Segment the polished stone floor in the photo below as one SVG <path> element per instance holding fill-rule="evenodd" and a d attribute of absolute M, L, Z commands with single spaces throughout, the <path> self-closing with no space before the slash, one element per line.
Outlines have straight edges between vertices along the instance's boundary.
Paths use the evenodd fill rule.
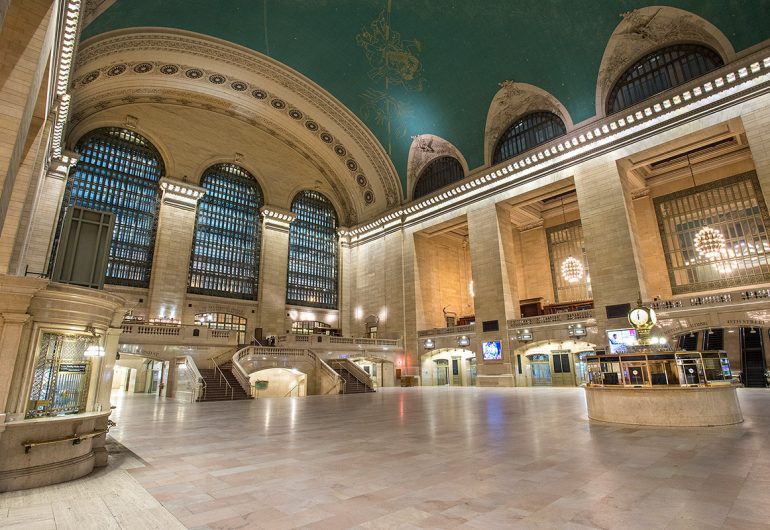
<path fill-rule="evenodd" d="M 172 528 L 174 518 L 188 528 L 618 528 L 770 528 L 770 390 L 740 389 L 739 396 L 746 420 L 742 425 L 716 428 L 651 428 L 602 424 L 586 420 L 583 389 L 551 389 L 401 388 L 380 390 L 376 394 L 191 404 L 138 395 L 116 395 L 112 437 L 129 451 L 131 465 L 113 466 L 95 475 L 108 482 L 113 474 L 127 492 L 122 511 L 143 510 L 136 518 L 116 518 L 114 527 L 145 528 L 158 516 L 156 528 Z M 0 527 L 20 522 L 20 509 L 31 512 L 45 489 L 0 495 Z M 69 526 L 78 514 L 60 520 L 54 516 L 55 528 L 106 528 L 105 524 Z M 76 495 L 87 495 L 79 485 L 93 477 L 53 488 Z M 56 512 L 42 504 L 43 513 Z"/>

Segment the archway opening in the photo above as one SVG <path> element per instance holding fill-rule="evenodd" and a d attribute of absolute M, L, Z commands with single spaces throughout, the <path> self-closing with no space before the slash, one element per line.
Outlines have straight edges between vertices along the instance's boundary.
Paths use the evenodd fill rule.
<path fill-rule="evenodd" d="M 436 351 L 428 355 L 423 356 L 422 363 L 423 385 L 428 386 L 476 386 L 477 371 L 476 366 L 476 354 L 470 350 L 459 348 L 449 348 Z"/>
<path fill-rule="evenodd" d="M 307 375 L 304 373 L 294 368 L 269 368 L 251 373 L 249 377 L 250 383 L 254 389 L 254 398 L 275 397 L 305 397 L 307 394 Z"/>

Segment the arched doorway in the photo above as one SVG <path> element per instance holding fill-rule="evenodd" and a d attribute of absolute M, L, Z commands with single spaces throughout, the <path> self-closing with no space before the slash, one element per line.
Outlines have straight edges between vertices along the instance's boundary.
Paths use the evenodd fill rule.
<path fill-rule="evenodd" d="M 251 385 L 255 387 L 254 398 L 275 397 L 305 397 L 307 394 L 307 375 L 299 370 L 292 368 L 270 368 L 251 373 L 249 377 Z"/>
<path fill-rule="evenodd" d="M 376 387 L 380 387 L 395 386 L 395 370 L 394 363 L 390 360 L 379 357 L 371 356 L 360 357 L 352 356 L 348 359 L 357 365 L 370 376 Z"/>
<path fill-rule="evenodd" d="M 526 386 L 578 386 L 586 381 L 586 375 L 585 357 L 595 352 L 595 345 L 584 341 L 574 340 L 560 340 L 552 339 L 526 345 L 517 349 L 515 353 L 520 376 L 519 384 Z"/>
<path fill-rule="evenodd" d="M 451 348 L 439 350 L 423 356 L 422 369 L 423 385 L 428 386 L 476 386 L 476 355 L 473 351 L 459 348 Z"/>

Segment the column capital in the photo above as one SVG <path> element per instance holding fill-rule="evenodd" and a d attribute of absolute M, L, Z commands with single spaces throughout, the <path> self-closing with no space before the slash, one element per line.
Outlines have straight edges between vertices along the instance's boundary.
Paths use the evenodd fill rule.
<path fill-rule="evenodd" d="M 261 214 L 262 214 L 264 227 L 276 230 L 288 232 L 290 224 L 297 218 L 296 214 L 288 210 L 270 205 L 266 205 L 259 209 Z"/>
<path fill-rule="evenodd" d="M 66 180 L 70 169 L 79 161 L 79 155 L 71 151 L 64 151 L 60 156 L 51 158 L 47 172 L 45 177 L 61 180 Z"/>
<path fill-rule="evenodd" d="M 160 178 L 160 187 L 163 193 L 162 202 L 169 205 L 184 209 L 196 209 L 198 200 L 207 192 L 204 188 L 186 182 L 173 179 L 166 177 Z"/>
<path fill-rule="evenodd" d="M 352 237 L 353 237 L 349 229 L 350 228 L 342 227 L 337 229 L 337 233 L 341 247 L 348 248 L 351 246 Z"/>
<path fill-rule="evenodd" d="M 31 318 L 31 314 L 21 313 L 0 313 L 0 323 L 5 324 L 14 324 L 23 325 Z"/>

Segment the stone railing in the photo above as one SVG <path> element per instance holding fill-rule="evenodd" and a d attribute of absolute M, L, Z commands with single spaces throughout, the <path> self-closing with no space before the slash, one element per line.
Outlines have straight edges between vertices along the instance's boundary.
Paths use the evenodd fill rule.
<path fill-rule="evenodd" d="M 200 342 L 215 343 L 236 346 L 238 338 L 238 332 L 234 330 L 224 330 L 212 329 L 205 326 L 189 325 L 149 324 L 125 323 L 122 326 L 121 342 L 145 342 L 157 340 L 164 342 L 187 342 L 191 343 Z"/>
<path fill-rule="evenodd" d="M 379 347 L 401 347 L 401 341 L 397 339 L 378 339 L 354 337 L 341 337 L 322 334 L 289 334 L 276 336 L 277 343 L 288 346 L 295 343 L 303 343 L 299 346 L 304 348 L 306 344 L 312 344 L 314 348 L 321 348 L 328 347 L 332 345 L 363 345 Z"/>
<path fill-rule="evenodd" d="M 756 289 L 747 289 L 718 293 L 698 295 L 684 295 L 669 299 L 652 301 L 647 303 L 650 307 L 656 311 L 663 312 L 674 310 L 681 310 L 704 307 L 705 306 L 722 306 L 749 303 L 756 301 L 764 301 L 770 299 L 770 288 L 758 288 Z"/>
<path fill-rule="evenodd" d="M 509 329 L 523 328 L 553 324 L 559 324 L 585 321 L 594 318 L 594 309 L 566 312 L 509 320 L 507 323 Z"/>
<path fill-rule="evenodd" d="M 331 382 L 324 394 L 339 393 L 345 383 L 342 377 L 314 352 L 306 349 L 279 347 L 270 347 L 248 346 L 236 352 L 232 357 L 233 365 L 233 372 L 240 384 L 248 387 L 252 396 L 255 395 L 249 381 L 249 373 L 241 366 L 241 361 L 250 357 L 261 357 L 276 358 L 284 360 L 290 359 L 308 361 L 315 366 L 319 377 L 326 378 Z"/>
<path fill-rule="evenodd" d="M 426 329 L 418 331 L 418 338 L 428 337 L 432 337 L 457 334 L 464 335 L 475 333 L 475 324 L 468 324 L 470 325 L 455 326 L 451 327 Z"/>

